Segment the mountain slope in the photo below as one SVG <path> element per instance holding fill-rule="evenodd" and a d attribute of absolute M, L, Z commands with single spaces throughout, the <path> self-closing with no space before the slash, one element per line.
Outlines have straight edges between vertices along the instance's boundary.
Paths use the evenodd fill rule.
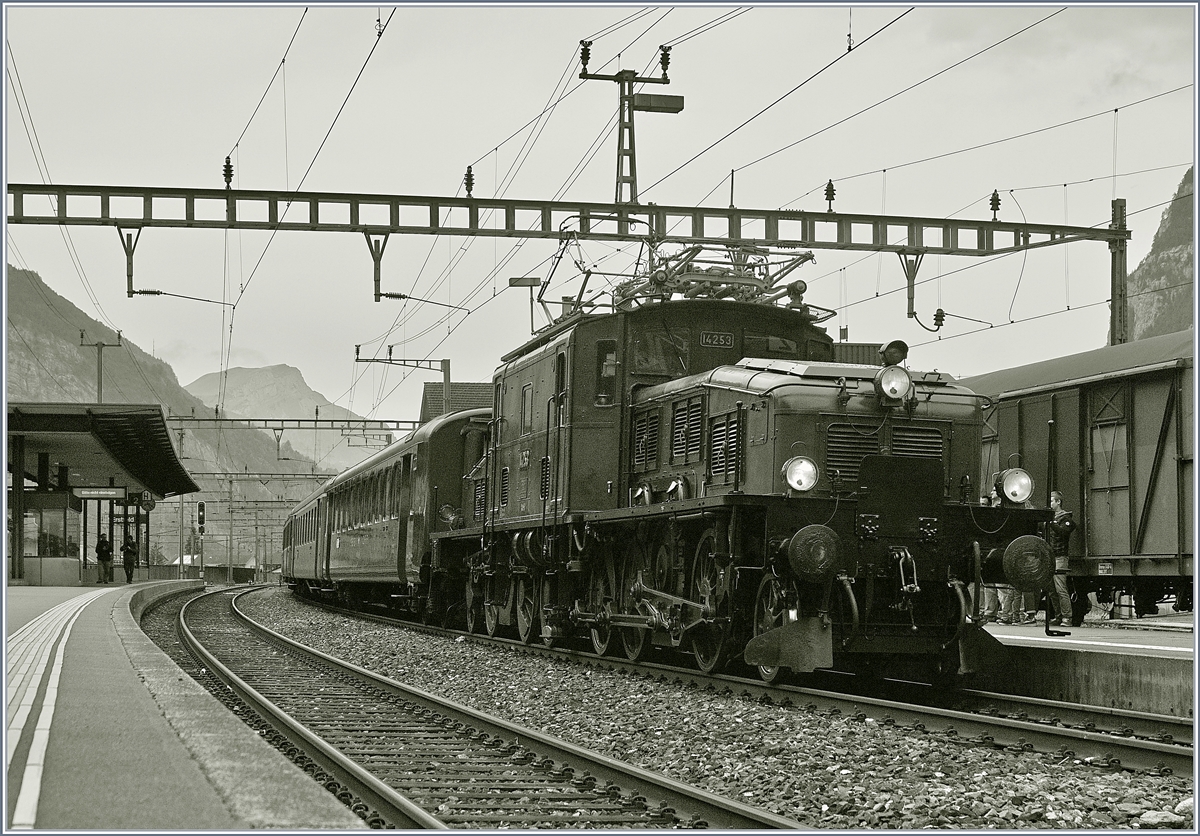
<path fill-rule="evenodd" d="M 1194 254 L 1193 221 L 1194 217 L 1193 168 L 1189 168 L 1182 180 L 1173 199 L 1164 212 L 1150 250 L 1135 270 L 1129 275 L 1127 284 L 1129 335 L 1134 340 L 1180 331 L 1194 325 Z"/>
<path fill-rule="evenodd" d="M 364 421 L 362 417 L 344 408 L 331 403 L 322 395 L 309 387 L 299 369 L 283 364 L 258 368 L 230 368 L 224 378 L 223 412 L 230 418 L 278 418 Z M 357 463 L 383 444 L 377 431 L 370 432 L 370 439 L 361 433 L 344 433 L 339 430 L 287 430 L 281 437 L 295 449 L 302 451 L 325 467 L 343 469 Z M 221 401 L 222 374 L 210 372 L 185 386 L 186 390 L 212 408 Z"/>

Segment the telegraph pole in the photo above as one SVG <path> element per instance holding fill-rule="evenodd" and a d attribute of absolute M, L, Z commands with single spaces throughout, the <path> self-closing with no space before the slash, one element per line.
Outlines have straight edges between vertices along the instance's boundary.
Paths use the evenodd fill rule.
<path fill-rule="evenodd" d="M 117 347 L 122 345 L 121 336 L 121 331 L 117 330 L 117 342 L 114 344 L 107 344 L 102 342 L 88 343 L 84 343 L 85 335 L 85 331 L 81 329 L 80 332 L 81 347 L 95 347 L 97 350 L 97 403 L 103 403 L 103 349 L 106 347 Z"/>
<path fill-rule="evenodd" d="M 587 80 L 607 80 L 617 82 L 619 86 L 619 119 L 616 188 L 615 202 L 638 204 L 634 128 L 634 111 L 673 113 L 681 112 L 685 104 L 682 96 L 639 94 L 633 92 L 634 84 L 670 84 L 667 74 L 670 59 L 669 55 L 671 47 L 660 45 L 661 78 L 638 76 L 634 70 L 622 70 L 613 75 L 593 74 L 587 71 L 592 42 L 584 40 L 580 42 L 582 69 L 578 77 Z M 628 186 L 628 198 L 625 197 L 624 186 Z"/>

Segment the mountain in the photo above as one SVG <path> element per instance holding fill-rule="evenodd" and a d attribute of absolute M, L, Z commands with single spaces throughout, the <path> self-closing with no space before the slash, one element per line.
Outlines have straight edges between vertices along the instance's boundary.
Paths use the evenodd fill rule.
<path fill-rule="evenodd" d="M 1194 325 L 1194 227 L 1193 168 L 1189 168 L 1164 213 L 1150 250 L 1127 280 L 1129 337 L 1135 340 L 1183 330 Z"/>
<path fill-rule="evenodd" d="M 360 416 L 335 404 L 309 387 L 299 369 L 283 364 L 258 368 L 230 368 L 224 378 L 224 414 L 231 418 L 253 419 L 274 418 L 367 421 Z M 338 429 L 320 430 L 288 430 L 283 432 L 282 439 L 318 462 L 321 466 L 341 470 L 355 464 L 385 444 L 384 431 L 375 428 L 366 432 L 345 433 Z M 211 373 L 202 376 L 183 388 L 211 408 L 221 402 L 222 373 Z"/>
<path fill-rule="evenodd" d="M 127 337 L 94 320 L 48 286 L 36 272 L 7 265 L 7 346 L 6 401 L 97 403 L 97 343 L 103 343 L 103 403 L 162 404 L 168 417 L 178 456 L 203 491 L 185 498 L 188 507 L 201 498 L 209 502 L 208 533 L 215 555 L 226 554 L 230 512 L 228 500 L 232 493 L 235 511 L 251 513 L 257 506 L 262 512 L 253 518 L 279 542 L 279 527 L 288 508 L 313 489 L 314 464 L 285 443 L 278 446 L 269 431 L 253 430 L 242 425 L 176 422 L 170 416 L 211 417 L 212 411 L 203 401 L 183 389 L 169 364 L 149 355 Z M 178 537 L 178 511 L 152 514 L 151 538 L 168 557 L 175 556 Z M 235 479 L 199 475 L 247 473 L 298 474 L 298 479 Z M 253 554 L 253 542 L 239 532 L 238 554 Z M 332 468 L 317 467 L 317 471 L 333 472 Z"/>

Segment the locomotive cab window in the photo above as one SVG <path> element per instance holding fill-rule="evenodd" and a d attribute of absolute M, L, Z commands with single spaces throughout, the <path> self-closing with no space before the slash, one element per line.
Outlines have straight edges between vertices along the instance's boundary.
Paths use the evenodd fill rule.
<path fill-rule="evenodd" d="M 743 356 L 750 357 L 768 359 L 801 360 L 805 359 L 798 341 L 767 334 L 756 333 L 748 331 L 743 335 Z"/>

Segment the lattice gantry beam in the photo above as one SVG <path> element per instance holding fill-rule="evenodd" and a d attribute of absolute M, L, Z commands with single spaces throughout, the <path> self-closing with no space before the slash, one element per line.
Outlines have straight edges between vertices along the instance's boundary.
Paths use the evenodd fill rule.
<path fill-rule="evenodd" d="M 1094 228 L 1047 224 L 797 211 L 499 199 L 241 190 L 8 184 L 8 223 L 115 227 L 131 231 L 148 227 L 350 232 L 373 235 L 422 234 L 554 239 L 569 234 L 592 240 L 624 241 L 646 237 L 662 242 L 694 243 L 976 256 L 987 256 L 1083 240 L 1122 242 L 1131 238 L 1123 223 Z"/>

